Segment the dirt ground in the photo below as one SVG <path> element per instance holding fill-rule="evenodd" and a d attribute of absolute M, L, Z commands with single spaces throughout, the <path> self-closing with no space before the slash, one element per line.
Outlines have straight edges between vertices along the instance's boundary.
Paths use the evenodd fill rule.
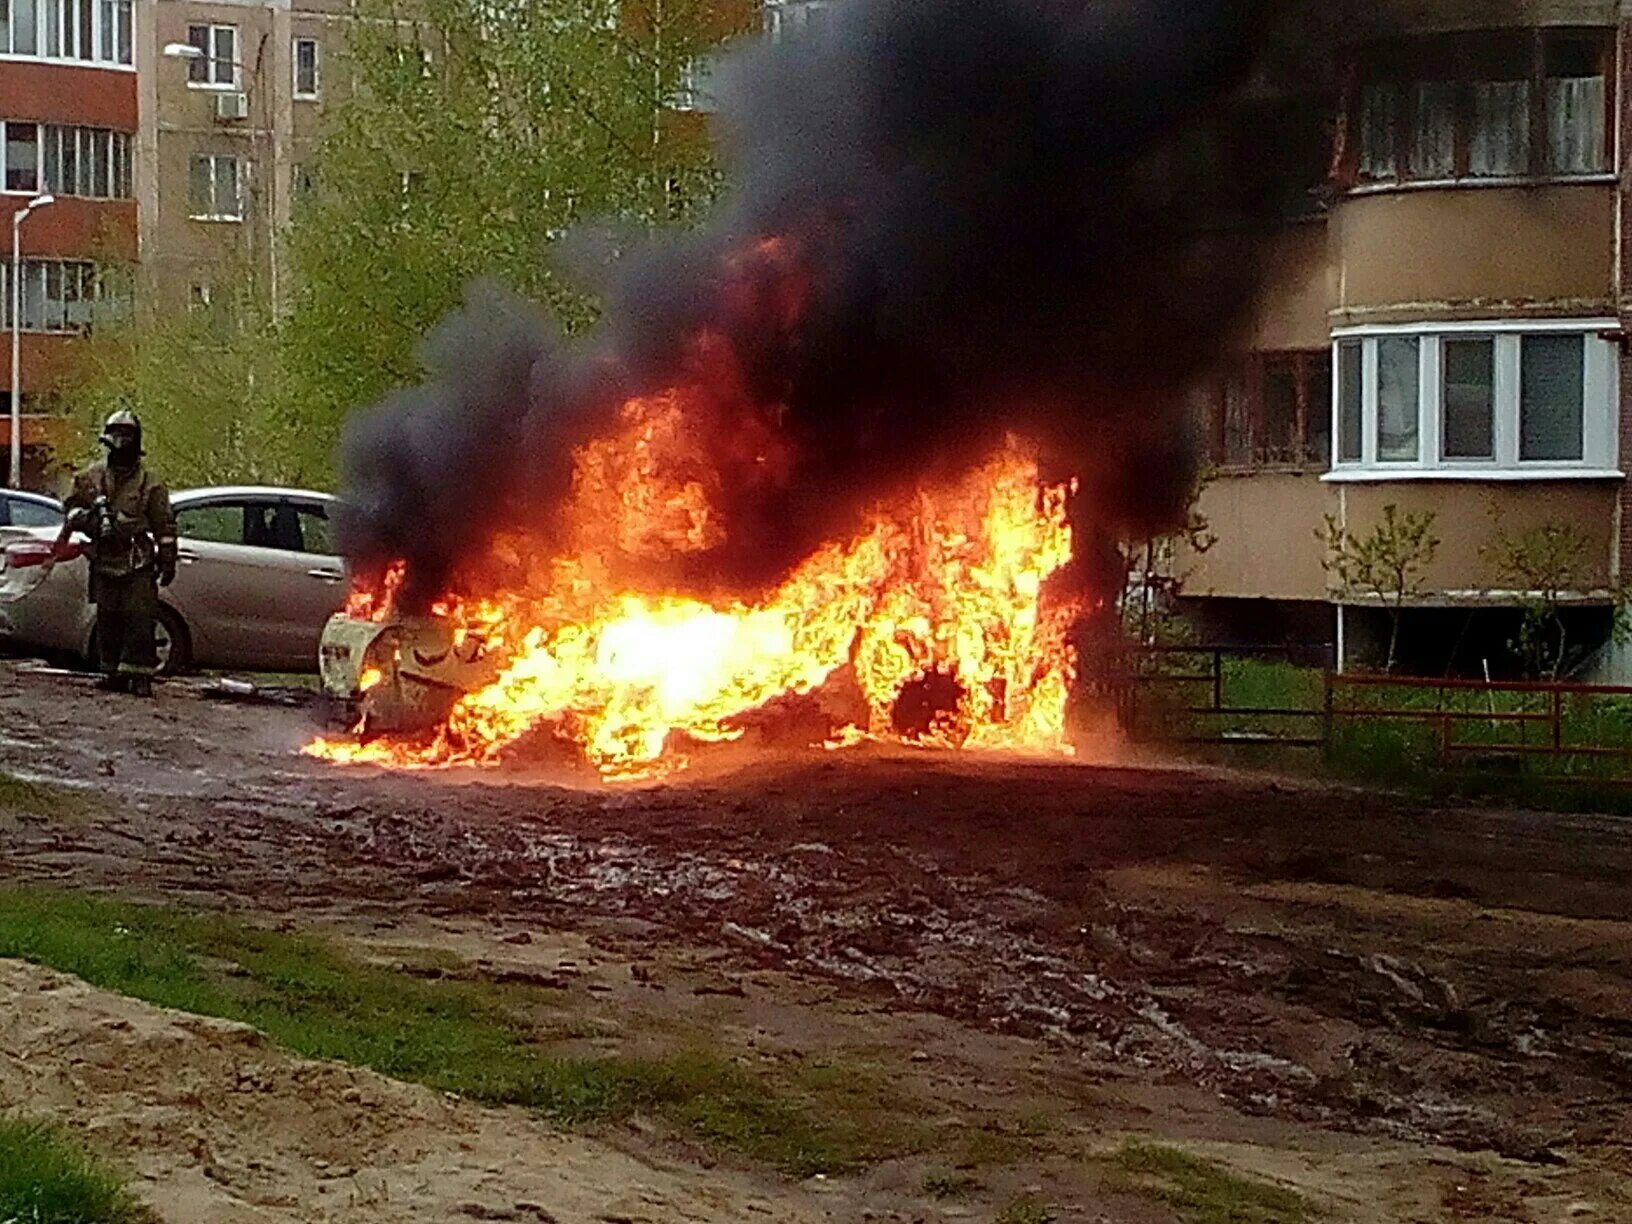
<path fill-rule="evenodd" d="M 170 683 L 150 706 L 92 692 L 83 681 L 0 660 L 0 770 L 96 791 L 98 813 L 69 821 L 0 812 L 6 876 L 112 889 L 329 930 L 362 949 L 443 948 L 488 974 L 546 979 L 580 1006 L 584 1028 L 636 1042 L 667 1031 L 706 1033 L 748 1061 L 840 1056 L 913 1099 L 948 1140 L 854 1176 L 787 1182 L 644 1126 L 566 1137 L 519 1113 L 484 1110 L 349 1069 L 302 1063 L 229 1026 L 173 1016 L 20 966 L 0 972 L 0 1104 L 43 1103 L 128 1157 L 166 1219 L 993 1219 L 1000 1204 L 1032 1194 L 1064 1221 L 1170 1221 L 1172 1205 L 1107 1189 L 1103 1157 L 1129 1134 L 1149 1135 L 1305 1193 L 1331 1218 L 1357 1220 L 1632 1220 L 1632 826 L 1612 818 L 1428 806 L 1370 792 L 1190 768 L 977 760 L 924 753 L 802 754 L 718 765 L 658 787 L 575 787 L 509 772 L 394 775 L 332 768 L 296 755 L 313 717 L 297 704 L 213 698 L 204 681 Z M 256 1108 L 221 1104 L 248 1059 L 275 1085 Z M 926 1195 L 928 1177 L 963 1168 L 979 1192 L 954 1203 Z M 403 1211 L 358 1208 L 379 1185 Z M 379 1102 L 362 1126 L 355 1091 Z"/>

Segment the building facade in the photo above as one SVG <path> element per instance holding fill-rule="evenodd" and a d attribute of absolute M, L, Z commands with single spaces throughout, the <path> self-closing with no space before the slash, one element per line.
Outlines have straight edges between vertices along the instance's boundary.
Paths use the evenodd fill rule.
<path fill-rule="evenodd" d="M 144 283 L 159 307 L 209 307 L 228 286 L 254 276 L 273 301 L 284 300 L 288 287 L 281 242 L 314 151 L 324 110 L 344 85 L 344 45 L 352 8 L 350 0 L 155 0 L 142 6 L 147 24 L 139 31 L 141 134 L 136 178 Z"/>
<path fill-rule="evenodd" d="M 20 281 L 22 442 L 29 474 L 35 473 L 45 452 L 63 432 L 48 392 L 73 358 L 76 339 L 105 314 L 129 308 L 138 242 L 137 205 L 134 196 L 134 152 L 139 126 L 134 0 L 14 0 L 0 4 L 0 252 L 5 258 L 0 279 L 0 322 L 8 334 L 12 324 L 12 217 L 34 199 L 49 194 L 55 202 L 32 213 L 22 225 Z M 0 439 L 9 449 L 11 362 L 9 342 L 0 348 Z"/>
<path fill-rule="evenodd" d="M 1199 501 L 1217 544 L 1179 559 L 1189 609 L 1219 637 L 1332 641 L 1345 664 L 1373 659 L 1385 620 L 1375 600 L 1338 589 L 1327 565 L 1326 520 L 1363 538 L 1392 506 L 1400 513 L 1431 514 L 1439 545 L 1406 615 L 1407 663 L 1432 671 L 1498 668 L 1519 605 L 1536 597 L 1501 560 L 1504 545 L 1559 525 L 1579 550 L 1560 589 L 1584 671 L 1623 676 L 1629 669 L 1612 642 L 1610 608 L 1631 537 L 1625 477 L 1632 427 L 1624 284 L 1627 201 L 1627 18 L 1613 0 L 1447 0 L 1443 3 L 1377 5 L 1349 24 L 1327 85 L 1331 159 L 1323 206 L 1260 236 L 1271 273 L 1245 362 L 1203 393 L 1200 405 L 1214 472 Z"/>

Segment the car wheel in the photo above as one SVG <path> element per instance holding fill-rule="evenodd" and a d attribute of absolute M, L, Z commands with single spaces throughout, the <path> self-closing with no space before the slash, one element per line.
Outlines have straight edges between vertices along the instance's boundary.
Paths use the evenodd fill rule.
<path fill-rule="evenodd" d="M 156 618 L 155 641 L 158 658 L 158 674 L 164 676 L 181 675 L 191 668 L 192 661 L 192 646 L 189 633 L 180 615 L 167 605 L 161 604 Z"/>
<path fill-rule="evenodd" d="M 189 632 L 180 615 L 167 605 L 161 604 L 158 610 L 155 627 L 155 647 L 158 660 L 157 674 L 164 676 L 173 676 L 185 673 L 192 666 L 192 646 Z M 101 665 L 94 626 L 87 643 L 80 656 L 85 671 L 98 672 Z"/>

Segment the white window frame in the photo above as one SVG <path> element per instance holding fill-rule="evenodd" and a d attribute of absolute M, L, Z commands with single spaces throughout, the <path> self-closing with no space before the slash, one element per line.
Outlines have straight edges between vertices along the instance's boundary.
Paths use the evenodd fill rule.
<path fill-rule="evenodd" d="M 26 334 L 57 335 L 82 335 L 94 330 L 98 316 L 110 307 L 120 308 L 118 288 L 110 274 L 111 269 L 88 259 L 23 259 L 24 301 L 38 301 L 41 314 L 32 321 L 25 319 L 20 330 Z M 7 259 L 0 262 L 0 330 L 9 330 L 11 302 L 11 262 Z M 54 278 L 61 293 L 57 298 L 48 297 L 48 285 Z M 70 278 L 75 286 L 73 297 L 68 297 L 67 288 Z"/>
<path fill-rule="evenodd" d="M 210 164 L 210 200 L 212 207 L 218 197 L 217 179 L 221 162 L 231 162 L 234 168 L 235 184 L 235 197 L 238 203 L 238 213 L 232 214 L 191 212 L 192 202 L 189 197 L 189 220 L 204 222 L 238 223 L 244 221 L 245 207 L 245 160 L 234 153 L 195 153 L 189 164 L 188 192 L 190 197 L 192 161 L 207 160 Z"/>
<path fill-rule="evenodd" d="M 780 42 L 787 38 L 801 35 L 807 30 L 809 14 L 814 11 L 832 10 L 834 0 L 767 0 L 764 7 L 764 30 L 770 41 L 774 43 Z"/>
<path fill-rule="evenodd" d="M 700 53 L 687 60 L 683 67 L 673 103 L 675 111 L 708 114 L 718 111 L 716 85 L 724 54 L 720 49 Z"/>
<path fill-rule="evenodd" d="M 0 195 L 9 195 L 24 199 L 30 199 L 45 190 L 44 165 L 44 146 L 46 125 L 30 120 L 13 119 L 0 122 Z M 10 135 L 9 128 L 11 124 L 34 127 L 36 132 L 34 165 L 35 189 L 13 189 L 7 186 L 7 178 L 10 169 L 9 158 Z"/>
<path fill-rule="evenodd" d="M 203 22 L 188 22 L 188 42 L 194 27 L 201 27 L 207 30 L 205 54 L 199 62 L 203 63 L 206 76 L 204 80 L 192 80 L 190 74 L 186 85 L 191 89 L 214 91 L 236 91 L 241 89 L 242 71 L 242 42 L 238 26 L 232 24 Z M 224 81 L 214 78 L 215 66 L 224 58 L 218 54 L 217 41 L 223 32 L 231 32 L 234 52 L 230 62 L 231 80 Z"/>
<path fill-rule="evenodd" d="M 134 0 L 71 0 L 72 29 L 65 31 L 61 25 L 62 0 L 36 0 L 34 19 L 34 52 L 15 52 L 16 3 L 9 6 L 6 22 L 0 26 L 0 60 L 43 61 L 135 71 L 133 50 L 134 34 Z M 90 45 L 86 48 L 79 47 L 79 34 L 83 28 L 79 16 L 80 7 L 88 7 Z M 57 31 L 57 46 L 47 46 L 46 37 L 50 30 Z M 56 20 L 49 22 L 45 10 L 48 3 L 55 6 Z M 111 51 L 111 57 L 103 55 L 104 49 Z"/>
<path fill-rule="evenodd" d="M 321 96 L 321 71 L 322 53 L 320 40 L 314 36 L 296 35 L 291 40 L 292 97 L 299 101 L 319 101 Z M 312 49 L 312 82 L 313 88 L 309 91 L 301 91 L 300 86 L 300 52 L 303 44 L 309 44 Z"/>
<path fill-rule="evenodd" d="M 1351 326 L 1333 329 L 1332 444 L 1331 469 L 1320 478 L 1332 482 L 1368 482 L 1417 479 L 1508 480 L 1620 478 L 1619 457 L 1619 323 L 1613 318 L 1508 320 Z M 1567 335 L 1583 337 L 1582 458 L 1571 460 L 1524 460 L 1520 458 L 1520 348 L 1526 335 Z M 1443 342 L 1458 339 L 1493 340 L 1493 459 L 1443 457 L 1443 396 L 1442 367 Z M 1419 341 L 1418 457 L 1409 461 L 1378 459 L 1378 340 L 1391 337 L 1415 338 Z M 1358 462 L 1340 460 L 1341 393 L 1340 347 L 1344 341 L 1361 343 L 1361 456 Z"/>

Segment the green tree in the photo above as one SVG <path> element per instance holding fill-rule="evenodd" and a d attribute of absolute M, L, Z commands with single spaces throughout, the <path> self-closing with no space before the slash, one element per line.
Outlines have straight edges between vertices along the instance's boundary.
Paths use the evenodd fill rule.
<path fill-rule="evenodd" d="M 557 0 L 502 5 L 489 0 L 437 0 L 427 21 L 410 21 L 388 0 L 368 0 L 349 42 L 347 71 L 354 88 L 334 113 L 288 245 L 297 290 L 281 335 L 303 433 L 331 449 L 344 413 L 418 377 L 417 342 L 477 277 L 495 278 L 550 308 L 571 331 L 594 319 L 594 305 L 563 274 L 552 248 L 574 222 L 601 217 L 639 229 L 686 219 L 713 197 L 716 179 L 702 126 L 671 110 L 687 68 L 718 40 L 711 0 L 656 0 L 638 22 L 620 18 L 617 0 Z"/>
<path fill-rule="evenodd" d="M 1423 574 L 1437 552 L 1440 540 L 1432 534 L 1435 513 L 1400 513 L 1395 503 L 1384 506 L 1381 520 L 1365 535 L 1354 534 L 1333 515 L 1325 515 L 1322 529 L 1316 532 L 1327 548 L 1322 565 L 1335 580 L 1339 594 L 1346 599 L 1358 595 L 1374 599 L 1388 612 L 1390 627 L 1385 670 L 1391 672 L 1396 660 L 1400 622 L 1405 603 L 1423 592 Z"/>
<path fill-rule="evenodd" d="M 309 484 L 327 479 L 328 458 L 303 445 L 290 412 L 286 383 L 270 312 L 247 275 L 221 277 L 220 282 L 238 289 L 219 294 L 208 308 L 171 311 L 145 309 L 117 325 L 102 328 L 84 345 L 69 403 L 85 444 L 82 454 L 58 457 L 71 463 L 92 457 L 100 424 L 111 412 L 128 407 L 141 416 L 157 466 L 172 486 L 241 482 Z"/>
<path fill-rule="evenodd" d="M 1204 555 L 1218 540 L 1200 506 L 1201 495 L 1212 478 L 1210 470 L 1199 473 L 1190 491 L 1182 522 L 1165 534 L 1121 540 L 1117 545 L 1125 576 L 1117 602 L 1124 634 L 1137 640 L 1141 646 L 1152 646 L 1174 638 L 1182 630 L 1174 609 L 1189 573 L 1180 567 L 1183 561 Z"/>
<path fill-rule="evenodd" d="M 495 278 L 552 310 L 570 331 L 593 321 L 597 305 L 564 276 L 555 248 L 570 226 L 586 219 L 608 219 L 630 234 L 687 221 L 710 203 L 720 184 L 701 117 L 675 111 L 688 70 L 724 38 L 716 0 L 657 0 L 631 20 L 617 0 L 439 0 L 431 6 L 360 0 L 345 49 L 328 74 L 333 100 L 314 164 L 299 168 L 300 196 L 282 246 L 292 287 L 276 310 L 250 265 L 215 270 L 217 302 L 204 312 L 148 307 L 91 341 L 68 399 L 76 418 L 91 426 L 117 406 L 135 408 L 150 426 L 171 483 L 250 479 L 330 485 L 341 423 L 348 412 L 419 376 L 417 342 L 477 278 Z"/>
<path fill-rule="evenodd" d="M 1572 647 L 1564 614 L 1573 596 L 1605 587 L 1602 573 L 1594 561 L 1594 546 L 1586 531 L 1569 522 L 1548 522 L 1526 532 L 1510 533 L 1498 528 L 1483 552 L 1500 585 L 1519 594 L 1521 617 L 1516 637 L 1509 643 L 1531 677 L 1556 680 L 1572 660 Z M 1624 638 L 1628 593 L 1623 587 L 1609 590 L 1615 609 L 1614 634 Z"/>

